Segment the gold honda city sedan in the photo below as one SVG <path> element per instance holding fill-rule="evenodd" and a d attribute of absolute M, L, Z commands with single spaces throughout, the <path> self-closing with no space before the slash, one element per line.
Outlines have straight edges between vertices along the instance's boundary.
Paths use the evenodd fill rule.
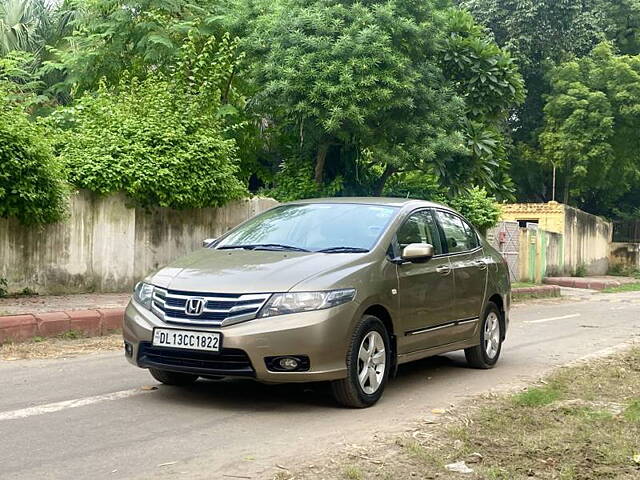
<path fill-rule="evenodd" d="M 462 216 L 446 206 L 424 201 L 376 198 L 336 198 L 298 201 L 277 206 L 241 224 L 216 240 L 206 241 L 203 248 L 146 277 L 137 287 L 126 310 L 124 328 L 125 354 L 132 364 L 149 369 L 154 378 L 168 385 L 186 385 L 202 378 L 245 377 L 272 383 L 329 381 L 336 400 L 348 407 L 368 407 L 376 402 L 399 364 L 439 354 L 463 349 L 471 367 L 489 369 L 497 363 L 508 325 L 510 298 L 509 272 L 503 259 Z"/>

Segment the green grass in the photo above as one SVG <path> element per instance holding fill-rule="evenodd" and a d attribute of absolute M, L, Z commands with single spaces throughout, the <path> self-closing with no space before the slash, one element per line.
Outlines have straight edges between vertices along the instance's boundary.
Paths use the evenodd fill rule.
<path fill-rule="evenodd" d="M 63 339 L 66 340 L 73 340 L 83 338 L 87 336 L 81 332 L 81 331 L 73 329 L 71 329 L 57 336 L 57 338 Z"/>
<path fill-rule="evenodd" d="M 525 288 L 538 286 L 541 284 L 537 284 L 532 282 L 516 282 L 512 283 L 512 288 Z"/>
<path fill-rule="evenodd" d="M 347 468 L 346 466 L 344 473 L 344 477 L 349 480 L 361 480 L 363 479 L 363 475 L 361 471 L 358 467 L 354 466 L 348 466 Z"/>
<path fill-rule="evenodd" d="M 629 292 L 640 291 L 640 282 L 635 283 L 631 283 L 622 285 L 616 287 L 612 287 L 601 290 L 601 293 L 616 293 Z"/>
<path fill-rule="evenodd" d="M 558 387 L 553 385 L 547 385 L 540 387 L 532 387 L 524 392 L 517 394 L 512 398 L 515 405 L 525 407 L 535 407 L 548 405 L 561 398 L 562 393 Z"/>
<path fill-rule="evenodd" d="M 637 423 L 640 423 L 640 398 L 639 398 L 630 403 L 626 409 L 624 413 L 624 417 L 629 421 Z"/>

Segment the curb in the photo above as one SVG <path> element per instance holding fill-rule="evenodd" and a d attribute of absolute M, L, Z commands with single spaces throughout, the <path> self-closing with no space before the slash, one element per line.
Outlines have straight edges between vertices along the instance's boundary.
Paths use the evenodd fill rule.
<path fill-rule="evenodd" d="M 529 297 L 540 298 L 556 298 L 561 296 L 561 288 L 557 285 L 542 285 L 540 286 L 517 288 L 512 289 L 512 295 L 515 300 L 517 300 Z"/>
<path fill-rule="evenodd" d="M 597 290 L 602 290 L 608 288 L 621 286 L 621 282 L 613 280 L 596 280 L 580 277 L 547 277 L 542 280 L 544 284 L 573 288 Z"/>
<path fill-rule="evenodd" d="M 0 316 L 0 345 L 4 343 L 25 341 L 37 336 L 46 337 L 53 337 L 72 330 L 76 330 L 87 336 L 100 336 L 122 329 L 125 308 L 113 308 L 111 309 L 78 310 L 16 315 Z"/>

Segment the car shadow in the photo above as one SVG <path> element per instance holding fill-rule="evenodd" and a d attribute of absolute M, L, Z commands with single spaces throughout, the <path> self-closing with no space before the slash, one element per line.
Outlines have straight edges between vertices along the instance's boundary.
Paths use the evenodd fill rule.
<path fill-rule="evenodd" d="M 311 408 L 326 409 L 342 409 L 332 397 L 329 383 L 263 384 L 252 380 L 238 379 L 200 379 L 194 384 L 187 387 L 176 387 L 160 385 L 154 395 L 147 397 L 149 401 L 165 404 L 174 404 L 195 409 L 208 409 L 212 407 L 235 412 L 244 411 L 249 412 L 270 411 L 282 409 L 289 413 L 297 411 L 307 411 Z M 436 356 L 401 365 L 396 376 L 387 384 L 386 395 L 393 395 L 394 390 L 401 390 L 424 383 L 426 377 L 437 378 L 444 375 L 455 374 L 449 371 L 453 369 L 466 368 L 464 357 L 458 354 L 449 354 L 445 356 Z"/>

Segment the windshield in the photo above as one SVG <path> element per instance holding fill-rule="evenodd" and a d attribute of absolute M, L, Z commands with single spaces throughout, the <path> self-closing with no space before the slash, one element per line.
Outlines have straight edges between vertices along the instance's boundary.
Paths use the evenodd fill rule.
<path fill-rule="evenodd" d="M 294 204 L 280 206 L 266 212 L 243 224 L 221 241 L 215 248 L 284 249 L 306 251 L 327 251 L 327 253 L 351 253 L 366 252 L 372 248 L 397 211 L 397 207 L 359 204 Z"/>

